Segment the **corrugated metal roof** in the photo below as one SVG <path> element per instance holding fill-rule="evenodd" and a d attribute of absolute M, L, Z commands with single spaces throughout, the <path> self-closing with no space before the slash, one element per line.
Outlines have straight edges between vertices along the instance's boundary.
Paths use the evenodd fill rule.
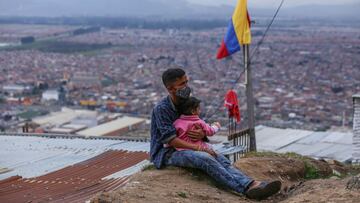
<path fill-rule="evenodd" d="M 151 144 L 147 142 L 136 142 L 120 140 L 85 139 L 75 138 L 50 138 L 26 136 L 12 136 L 0 135 L 0 166 L 13 170 L 6 173 L 0 174 L 0 180 L 11 176 L 20 175 L 25 178 L 29 178 L 45 174 L 88 159 L 98 155 L 109 150 L 118 150 L 137 151 L 148 152 Z"/>
<path fill-rule="evenodd" d="M 302 138 L 303 138 L 312 133 L 311 131 L 298 130 L 290 129 L 286 129 L 286 130 L 278 128 L 267 127 L 263 126 L 265 127 L 257 128 L 256 131 L 256 140 L 258 149 L 267 150 L 273 151 L 292 143 L 297 141 Z"/>
<path fill-rule="evenodd" d="M 52 112 L 51 114 L 44 116 L 43 116 L 36 118 L 33 119 L 33 122 L 38 124 L 41 125 L 59 126 L 65 123 L 69 122 L 73 119 L 79 116 L 85 116 L 94 117 L 98 114 L 94 111 L 84 110 L 75 110 L 63 107 L 61 111 L 57 112 Z"/>
<path fill-rule="evenodd" d="M 302 130 L 286 129 L 275 128 L 263 126 L 258 126 L 256 129 L 256 135 L 257 149 L 261 151 L 271 151 L 283 153 L 286 152 L 294 152 L 302 155 L 309 156 L 316 158 L 326 158 L 333 159 L 344 162 L 349 161 L 352 157 L 352 140 L 353 134 L 350 132 L 318 132 Z"/>
<path fill-rule="evenodd" d="M 139 163 L 148 158 L 148 154 L 143 152 L 138 152 L 118 151 L 107 151 L 97 156 L 77 164 L 34 178 L 22 178 L 18 176 L 14 176 L 8 179 L 0 181 L 0 202 L 13 202 L 11 203 L 21 202 L 84 202 L 99 192 L 106 191 L 110 191 L 118 188 L 125 184 L 129 176 L 124 176 L 120 178 L 103 179 L 109 175 L 129 168 Z"/>
<path fill-rule="evenodd" d="M 120 129 L 143 122 L 145 122 L 145 119 L 133 117 L 129 117 L 125 116 L 101 125 L 100 125 L 90 128 L 77 132 L 77 134 L 87 136 L 102 136 Z"/>
<path fill-rule="evenodd" d="M 306 137 L 305 137 L 297 142 L 297 143 L 301 144 L 310 145 L 318 143 L 327 136 L 328 136 L 328 133 L 322 132 L 313 132 L 313 133 Z"/>
<path fill-rule="evenodd" d="M 351 133 L 345 133 L 335 132 L 331 132 L 321 141 L 324 142 L 345 144 L 352 144 L 352 138 L 353 134 Z"/>
<path fill-rule="evenodd" d="M 143 160 L 137 164 L 130 167 L 122 170 L 116 173 L 110 175 L 103 178 L 102 178 L 103 180 L 115 178 L 121 178 L 132 175 L 133 174 L 139 171 L 140 171 L 146 166 L 150 164 L 150 161 L 148 160 Z"/>
<path fill-rule="evenodd" d="M 137 142 L 120 140 L 75 138 L 71 137 L 63 138 L 59 137 L 55 138 L 30 136 L 0 135 L 0 163 L 1 167 L 6 167 L 13 170 L 0 175 L 0 202 L 83 202 L 89 199 L 95 194 L 101 191 L 108 191 L 116 189 L 124 185 L 127 181 L 129 176 L 142 169 L 145 165 L 149 164 L 148 157 L 148 152 L 151 144 L 147 142 Z"/>

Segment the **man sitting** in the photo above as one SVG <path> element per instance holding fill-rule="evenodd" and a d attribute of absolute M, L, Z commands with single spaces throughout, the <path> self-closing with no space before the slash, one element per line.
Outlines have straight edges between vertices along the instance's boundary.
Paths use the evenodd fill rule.
<path fill-rule="evenodd" d="M 189 167 L 199 169 L 206 173 L 215 180 L 220 183 L 239 193 L 245 194 L 248 197 L 254 199 L 263 199 L 277 193 L 281 187 L 281 181 L 263 182 L 254 180 L 243 173 L 238 169 L 232 166 L 229 160 L 222 155 L 211 150 L 205 151 L 199 149 L 198 145 L 182 140 L 176 137 L 176 130 L 173 124 L 179 117 L 176 107 L 190 96 L 191 90 L 188 85 L 188 78 L 184 70 L 177 68 L 166 70 L 162 75 L 162 81 L 167 90 L 169 95 L 161 100 L 153 109 L 151 119 L 151 145 L 150 152 L 151 160 L 158 169 L 168 166 Z M 205 135 L 201 128 L 190 130 L 187 135 L 194 140 L 199 140 L 203 139 Z M 175 148 L 184 148 L 189 150 L 176 151 Z"/>

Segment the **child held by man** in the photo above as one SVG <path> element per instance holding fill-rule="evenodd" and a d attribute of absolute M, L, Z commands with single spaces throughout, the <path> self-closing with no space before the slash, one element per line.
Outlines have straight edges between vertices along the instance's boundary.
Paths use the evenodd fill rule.
<path fill-rule="evenodd" d="M 180 113 L 180 117 L 174 122 L 174 126 L 176 129 L 176 133 L 178 138 L 187 142 L 194 144 L 198 146 L 197 151 L 203 151 L 208 153 L 216 157 L 216 153 L 213 150 L 210 145 L 205 142 L 204 139 L 195 141 L 190 138 L 187 134 L 188 130 L 197 129 L 201 128 L 204 132 L 206 136 L 212 136 L 219 131 L 221 126 L 219 122 L 215 122 L 210 125 L 203 120 L 199 117 L 201 111 L 200 106 L 201 101 L 194 97 L 190 97 L 179 106 L 178 107 L 178 112 Z M 185 148 L 175 148 L 179 151 L 184 150 L 190 150 Z"/>

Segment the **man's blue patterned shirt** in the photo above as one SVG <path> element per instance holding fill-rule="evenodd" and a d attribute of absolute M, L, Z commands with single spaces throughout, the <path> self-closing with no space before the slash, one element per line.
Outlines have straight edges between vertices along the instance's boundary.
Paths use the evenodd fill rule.
<path fill-rule="evenodd" d="M 171 100 L 170 96 L 167 96 L 160 101 L 154 108 L 152 112 L 151 121 L 151 135 L 150 156 L 151 160 L 157 168 L 163 167 L 167 152 L 168 153 L 172 153 L 170 152 L 174 149 L 172 148 L 163 147 L 165 143 L 166 144 L 176 137 L 176 130 L 173 124 L 175 120 L 179 118 L 179 116 L 174 105 Z"/>

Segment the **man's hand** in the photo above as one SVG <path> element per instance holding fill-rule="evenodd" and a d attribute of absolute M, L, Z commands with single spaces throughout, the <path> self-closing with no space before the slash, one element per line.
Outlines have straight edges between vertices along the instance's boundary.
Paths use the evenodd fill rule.
<path fill-rule="evenodd" d="M 217 156 L 216 152 L 212 149 L 210 148 L 205 148 L 201 150 L 210 154 L 210 155 L 216 158 Z"/>
<path fill-rule="evenodd" d="M 193 141 L 197 141 L 203 139 L 205 137 L 205 133 L 204 132 L 199 124 L 194 124 L 193 128 L 189 131 L 188 132 L 188 137 L 192 139 Z"/>

